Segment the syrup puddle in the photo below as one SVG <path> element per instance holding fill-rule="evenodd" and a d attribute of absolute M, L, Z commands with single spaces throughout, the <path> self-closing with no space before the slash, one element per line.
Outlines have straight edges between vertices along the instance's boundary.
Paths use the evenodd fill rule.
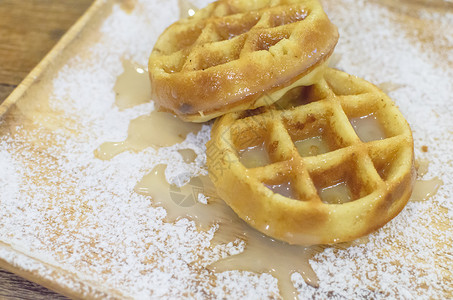
<path fill-rule="evenodd" d="M 350 202 L 352 199 L 351 193 L 346 183 L 345 182 L 341 182 L 318 190 L 318 193 L 321 199 L 324 203 L 333 204 L 340 204 Z"/>
<path fill-rule="evenodd" d="M 275 193 L 277 193 L 285 197 L 296 199 L 293 193 L 293 192 L 290 182 L 282 183 L 283 184 L 270 185 L 266 184 L 264 185 Z"/>
<path fill-rule="evenodd" d="M 215 189 L 208 177 L 204 176 L 194 178 L 187 184 L 180 188 L 169 185 L 165 179 L 165 165 L 158 165 L 136 185 L 135 192 L 144 195 L 151 196 L 155 205 L 165 208 L 168 213 L 164 221 L 173 222 L 181 218 L 193 219 L 200 228 L 206 230 L 215 224 L 219 224 L 219 228 L 216 232 L 211 243 L 211 248 L 240 239 L 245 242 L 245 248 L 243 252 L 220 260 L 207 267 L 214 272 L 221 272 L 235 270 L 262 273 L 267 272 L 277 278 L 281 295 L 285 299 L 297 299 L 297 294 L 290 277 L 295 272 L 299 272 L 307 283 L 313 286 L 318 287 L 318 279 L 308 262 L 314 255 L 323 251 L 325 247 L 321 246 L 304 247 L 292 245 L 272 239 L 255 230 L 239 218 L 216 194 Z M 209 204 L 203 204 L 197 200 L 200 193 L 209 196 Z"/>
<path fill-rule="evenodd" d="M 178 0 L 178 4 L 180 12 L 179 16 L 181 20 L 182 19 L 183 19 L 193 16 L 198 9 L 196 6 L 189 1 L 187 0 Z"/>
<path fill-rule="evenodd" d="M 239 159 L 242 164 L 247 168 L 253 168 L 265 166 L 271 163 L 270 159 L 266 150 L 265 151 L 265 146 L 263 142 L 261 145 L 260 145 L 249 147 L 240 151 L 239 152 Z"/>
<path fill-rule="evenodd" d="M 121 110 L 145 103 L 150 101 L 151 95 L 151 89 L 148 71 L 143 67 L 127 60 L 123 60 L 123 64 L 124 72 L 118 77 L 113 89 L 116 94 L 115 105 Z"/>
<path fill-rule="evenodd" d="M 295 141 L 294 143 L 300 155 L 303 157 L 313 156 L 326 153 L 329 152 L 329 148 L 327 144 L 323 139 L 322 136 L 315 136 L 317 137 L 313 137 L 301 140 Z"/>
<path fill-rule="evenodd" d="M 129 126 L 127 140 L 119 142 L 107 142 L 102 144 L 99 148 L 95 150 L 95 156 L 100 159 L 110 159 L 122 152 L 127 151 L 131 151 L 138 152 L 143 150 L 148 147 L 152 147 L 157 148 L 170 146 L 184 141 L 187 135 L 191 132 L 198 132 L 202 126 L 201 124 L 183 122 L 175 116 L 169 113 L 153 111 L 148 115 L 139 117 L 131 121 Z"/>
<path fill-rule="evenodd" d="M 108 160 L 125 151 L 131 151 L 138 152 L 148 147 L 152 147 L 157 148 L 170 146 L 183 141 L 190 132 L 198 132 L 201 128 L 202 124 L 188 123 L 182 121 L 172 114 L 164 112 L 153 111 L 148 116 L 141 116 L 131 121 L 129 126 L 127 140 L 118 142 L 107 142 L 102 144 L 99 148 L 95 150 L 95 156 L 100 159 Z M 123 65 L 124 71 L 117 79 L 114 88 L 116 95 L 115 103 L 119 109 L 126 109 L 150 101 L 151 88 L 148 73 L 144 68 L 127 60 L 123 60 Z"/>
<path fill-rule="evenodd" d="M 366 142 L 385 139 L 386 137 L 384 130 L 382 126 L 379 122 L 374 114 L 370 114 L 368 115 L 356 118 L 350 119 L 350 122 L 361 141 Z"/>
<path fill-rule="evenodd" d="M 176 151 L 179 152 L 183 158 L 183 161 L 188 164 L 194 162 L 197 156 L 194 150 L 190 149 L 182 149 Z"/>
<path fill-rule="evenodd" d="M 425 180 L 417 179 L 414 184 L 413 190 L 409 201 L 419 202 L 426 201 L 435 195 L 443 184 L 443 181 L 437 177 L 435 177 L 429 180 Z M 418 177 L 424 176 L 428 171 L 429 165 L 429 161 L 425 159 L 416 160 L 415 165 L 417 172 Z"/>
<path fill-rule="evenodd" d="M 120 8 L 124 11 L 130 15 L 135 7 L 137 1 L 135 0 L 122 0 L 120 4 Z"/>
<path fill-rule="evenodd" d="M 317 246 L 305 247 L 293 245 L 278 241 L 268 237 L 255 230 L 239 218 L 231 210 L 231 218 L 229 224 L 221 223 L 214 237 L 211 245 L 214 245 L 229 242 L 234 238 L 240 239 L 246 242 L 244 251 L 239 254 L 230 256 L 213 263 L 208 268 L 216 272 L 221 272 L 235 270 L 259 273 L 269 273 L 277 279 L 280 293 L 283 299 L 297 299 L 297 292 L 291 280 L 291 275 L 295 272 L 300 273 L 307 284 L 315 287 L 319 286 L 318 278 L 308 261 L 318 253 L 320 253 L 327 247 L 323 246 Z"/>
<path fill-rule="evenodd" d="M 428 200 L 430 198 L 436 194 L 439 188 L 443 185 L 443 181 L 437 177 L 432 178 L 434 179 L 428 180 L 416 180 L 414 185 L 412 194 L 410 198 L 410 201 L 419 202 Z"/>
<path fill-rule="evenodd" d="M 389 94 L 389 93 L 397 90 L 403 87 L 404 87 L 404 85 L 395 83 L 390 81 L 386 81 L 388 82 L 383 82 L 377 85 L 384 93 Z"/>

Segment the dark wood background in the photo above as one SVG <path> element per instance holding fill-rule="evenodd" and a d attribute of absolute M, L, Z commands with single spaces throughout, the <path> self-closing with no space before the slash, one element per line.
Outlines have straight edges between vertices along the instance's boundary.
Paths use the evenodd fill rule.
<path fill-rule="evenodd" d="M 62 36 L 86 10 L 94 1 L 90 0 L 0 0 L 0 104 L 51 49 Z M 21 278 L 0 268 L 0 299 L 66 299 L 66 298 L 36 284 Z"/>

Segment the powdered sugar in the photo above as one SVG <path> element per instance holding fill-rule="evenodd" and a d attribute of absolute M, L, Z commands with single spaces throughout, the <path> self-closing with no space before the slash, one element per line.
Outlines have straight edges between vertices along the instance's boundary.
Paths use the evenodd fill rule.
<path fill-rule="evenodd" d="M 93 290 L 82 290 L 84 284 L 114 295 L 137 298 L 180 297 L 203 298 L 243 297 L 254 298 L 276 297 L 278 293 L 276 280 L 268 274 L 225 272 L 214 277 L 206 269 L 191 265 L 200 255 L 215 260 L 236 250 L 233 244 L 210 250 L 209 245 L 215 230 L 199 231 L 194 223 L 184 218 L 172 224 L 164 222 L 165 210 L 152 205 L 151 198 L 134 193 L 135 184 L 158 164 L 167 164 L 166 176 L 170 183 L 182 185 L 195 175 L 205 175 L 205 143 L 209 138 L 210 128 L 207 124 L 196 134 L 189 134 L 183 143 L 159 149 L 148 148 L 137 153 L 126 151 L 107 161 L 96 159 L 93 152 L 104 142 L 125 140 L 130 120 L 155 110 L 152 102 L 123 110 L 116 108 L 113 88 L 117 76 L 121 74 L 123 57 L 144 66 L 158 34 L 179 16 L 177 1 L 144 1 L 139 1 L 130 15 L 114 5 L 112 12 L 99 29 L 101 39 L 85 41 L 86 49 L 72 58 L 61 68 L 53 81 L 49 106 L 53 109 L 45 118 L 64 120 L 67 127 L 51 128 L 42 120 L 17 126 L 4 119 L 2 127 L 8 128 L 0 139 L 0 167 L 3 175 L 0 179 L 0 218 L 5 221 L 0 224 L 0 241 L 25 254 L 21 255 L 0 248 L 0 257 L 19 267 L 35 272 L 83 295 L 89 295 Z M 340 29 L 341 37 L 336 53 L 342 54 L 337 67 L 375 83 L 392 82 L 402 87 L 389 93 L 408 120 L 414 132 L 416 157 L 428 159 L 431 163 L 426 179 L 438 175 L 445 183 L 436 197 L 427 202 L 410 203 L 398 217 L 370 237 L 368 242 L 344 249 L 327 249 L 311 262 L 320 280 L 320 288 L 309 287 L 297 273 L 291 277 L 303 298 L 335 296 L 342 298 L 372 297 L 441 298 L 452 294 L 451 277 L 452 262 L 450 245 L 453 239 L 451 227 L 452 213 L 453 165 L 453 123 L 451 103 L 453 68 L 438 65 L 439 54 L 426 49 L 418 40 L 414 40 L 397 21 L 398 16 L 385 7 L 363 1 L 325 1 L 329 16 Z M 446 26 L 451 25 L 451 13 L 422 12 L 426 20 L 437 20 Z M 191 148 L 196 154 L 195 162 L 185 163 L 178 150 Z M 73 274 L 70 283 L 64 280 L 65 273 L 51 269 L 56 268 Z M 452 33 L 445 32 L 447 45 L 451 45 Z M 420 151 L 421 145 L 429 145 L 428 154 Z M 197 6 L 204 6 L 208 1 L 197 1 Z"/>

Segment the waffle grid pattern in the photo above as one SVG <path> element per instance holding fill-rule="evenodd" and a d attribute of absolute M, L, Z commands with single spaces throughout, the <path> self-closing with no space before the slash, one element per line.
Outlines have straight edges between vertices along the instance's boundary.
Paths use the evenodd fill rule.
<path fill-rule="evenodd" d="M 327 243 L 348 240 L 376 229 L 395 216 L 404 206 L 410 194 L 413 178 L 413 144 L 411 130 L 399 111 L 388 97 L 374 86 L 365 81 L 339 71 L 328 69 L 325 74 L 324 79 L 313 86 L 303 88 L 291 97 L 278 101 L 273 106 L 246 112 L 225 115 L 215 126 L 213 140 L 218 138 L 222 141 L 214 145 L 222 145 L 224 158 L 228 156 L 228 161 L 241 166 L 221 171 L 226 173 L 233 172 L 241 180 L 246 181 L 246 189 L 254 190 L 258 194 L 282 205 L 284 211 L 295 208 L 296 202 L 309 204 L 304 209 L 318 210 L 319 215 L 348 210 L 349 217 L 361 217 L 363 223 L 368 223 L 370 228 L 360 228 L 358 232 L 343 236 L 339 234 L 325 234 L 325 238 L 320 242 Z M 367 142 L 361 141 L 350 122 L 351 118 L 374 115 L 385 130 L 385 138 Z M 271 161 L 269 165 L 248 169 L 240 163 L 239 154 L 241 150 L 264 143 Z M 302 158 L 295 146 L 294 141 L 321 135 L 328 142 L 330 152 Z M 345 204 L 332 204 L 324 203 L 319 195 L 319 190 L 339 183 L 345 181 L 352 195 L 352 201 Z M 271 191 L 266 185 L 284 184 L 290 182 L 294 200 Z M 222 177 L 211 158 L 207 154 L 209 171 Z M 328 225 L 330 216 L 324 216 L 320 228 Z M 364 209 L 363 213 L 371 216 L 359 215 L 357 207 Z M 278 238 L 293 242 L 287 236 L 276 236 Z M 298 243 L 308 244 L 312 242 L 302 238 L 302 242 L 296 241 Z M 214 183 L 222 186 L 222 179 Z M 375 221 L 370 223 L 369 219 L 374 217 Z M 246 179 L 240 174 L 247 174 Z M 268 225 L 273 223 L 266 219 Z M 367 206 L 376 208 L 371 210 Z M 259 227 L 259 220 L 255 227 Z M 214 143 L 207 146 L 212 147 Z"/>
<path fill-rule="evenodd" d="M 296 77 L 306 75 L 330 56 L 338 39 L 337 29 L 328 19 L 317 0 L 263 0 L 251 1 L 219 0 L 200 10 L 192 17 L 178 21 L 167 28 L 157 41 L 149 58 L 149 70 L 152 87 L 152 96 L 162 109 L 170 111 L 187 120 L 206 121 L 205 114 L 213 114 L 219 110 L 231 111 L 231 108 L 248 102 L 253 103 L 262 93 L 282 84 L 288 84 Z"/>
<path fill-rule="evenodd" d="M 269 7 L 263 5 L 265 1 L 257 1 L 253 7 L 236 7 L 227 1 L 221 1 L 215 3 L 192 18 L 180 21 L 173 26 L 173 32 L 164 43 L 159 43 L 154 50 L 165 57 L 163 67 L 167 73 L 186 71 L 204 70 L 208 68 L 223 64 L 239 59 L 241 55 L 261 50 L 268 50 L 282 40 L 295 36 L 300 32 L 294 30 L 309 16 L 309 11 L 306 5 L 298 4 L 289 4 L 279 5 L 281 1 L 277 1 Z M 273 55 L 279 55 L 278 51 L 288 54 L 288 48 L 283 45 L 282 49 L 277 50 Z"/>
<path fill-rule="evenodd" d="M 381 110 L 380 116 L 395 116 L 395 109 L 391 102 L 370 90 L 365 90 L 358 94 L 346 95 L 337 95 L 325 80 L 315 85 L 316 89 L 323 94 L 323 99 L 287 110 L 261 109 L 265 113 L 247 117 L 236 122 L 231 129 L 232 135 L 237 138 L 233 143 L 236 150 L 259 140 L 251 138 L 241 142 L 241 136 L 245 127 L 256 129 L 256 126 L 263 126 L 262 130 L 255 131 L 255 133 L 262 131 L 268 132 L 269 137 L 266 143 L 269 156 L 274 163 L 263 167 L 250 169 L 250 176 L 255 178 L 264 183 L 277 184 L 287 182 L 289 178 L 297 199 L 304 201 L 321 201 L 318 193 L 318 189 L 329 186 L 341 181 L 350 182 L 349 186 L 355 200 L 363 197 L 385 185 L 385 181 L 392 180 L 392 176 L 398 176 L 398 174 L 389 172 L 392 166 L 388 164 L 382 165 L 380 154 L 387 153 L 391 157 L 386 157 L 388 161 L 395 160 L 399 149 L 403 149 L 412 135 L 406 123 L 398 119 L 392 128 L 386 127 L 386 131 L 389 135 L 384 139 L 363 143 L 350 123 L 351 116 L 358 116 L 376 113 L 376 110 Z M 309 138 L 313 135 L 320 134 L 327 138 L 334 137 L 329 146 L 335 150 L 324 154 L 308 157 L 302 157 L 295 147 L 294 143 L 297 139 L 297 133 L 289 133 L 296 130 L 303 131 L 302 138 Z M 299 129 L 301 123 L 312 127 L 307 130 Z M 276 108 L 281 104 L 277 103 Z M 333 169 L 335 174 L 331 174 Z"/>

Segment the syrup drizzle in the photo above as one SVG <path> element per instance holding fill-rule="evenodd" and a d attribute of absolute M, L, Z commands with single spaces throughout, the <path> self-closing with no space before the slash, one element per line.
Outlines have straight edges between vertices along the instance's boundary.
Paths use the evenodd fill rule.
<path fill-rule="evenodd" d="M 426 201 L 436 194 L 441 186 L 443 185 L 443 181 L 437 177 L 435 177 L 429 180 L 425 180 L 417 179 L 415 182 L 410 200 L 410 201 L 419 202 Z M 425 175 L 428 172 L 429 162 L 428 160 L 417 160 L 415 163 L 417 171 L 417 175 L 420 177 Z"/>
<path fill-rule="evenodd" d="M 286 182 L 284 183 L 272 185 L 265 184 L 265 186 L 271 190 L 275 193 L 277 193 L 285 197 L 296 199 L 292 189 L 291 184 L 290 182 Z"/>
<path fill-rule="evenodd" d="M 351 119 L 350 122 L 352 125 L 358 136 L 363 142 L 367 142 L 384 139 L 386 136 L 384 130 L 382 126 L 379 122 L 374 114 L 370 114 L 368 115 Z"/>
<path fill-rule="evenodd" d="M 151 101 L 151 89 L 148 71 L 143 67 L 127 60 L 123 60 L 123 73 L 118 77 L 113 89 L 116 94 L 115 105 L 121 110 Z"/>
<path fill-rule="evenodd" d="M 418 202 L 425 201 L 429 199 L 436 194 L 439 188 L 443 185 L 443 181 L 437 177 L 432 178 L 434 179 L 426 180 L 416 180 L 414 185 L 412 194 L 410 198 L 410 201 Z"/>
<path fill-rule="evenodd" d="M 207 267 L 214 272 L 221 272 L 233 270 L 237 270 L 261 273 L 267 272 L 277 278 L 281 295 L 285 299 L 297 299 L 297 294 L 290 278 L 292 273 L 299 272 L 307 283 L 315 287 L 319 285 L 317 276 L 310 266 L 309 261 L 314 255 L 323 251 L 325 247 L 321 246 L 301 247 L 303 246 L 292 245 L 272 239 L 255 230 L 239 218 L 217 195 L 214 187 L 209 178 L 205 176 L 193 178 L 188 184 L 180 188 L 168 184 L 165 178 L 165 165 L 158 165 L 136 185 L 135 192 L 144 195 L 151 196 L 155 205 L 166 208 L 167 214 L 165 221 L 173 222 L 181 218 L 187 218 L 194 221 L 201 229 L 206 230 L 215 224 L 219 224 L 219 229 L 217 230 L 211 243 L 211 248 L 237 240 L 245 241 L 245 248 L 243 252 L 220 260 Z M 209 196 L 209 204 L 203 204 L 196 200 L 200 193 Z"/>
<path fill-rule="evenodd" d="M 136 5 L 137 0 L 122 0 L 120 4 L 120 8 L 124 11 L 129 14 L 131 14 L 134 9 Z"/>
<path fill-rule="evenodd" d="M 265 146 L 263 142 L 261 145 L 260 145 L 249 147 L 240 151 L 239 152 L 239 159 L 242 164 L 247 168 L 253 168 L 265 166 L 271 163 L 269 156 L 265 148 Z"/>
<path fill-rule="evenodd" d="M 178 5 L 180 12 L 179 18 L 182 19 L 184 19 L 193 16 L 198 9 L 196 6 L 189 1 L 187 0 L 178 0 Z"/>
<path fill-rule="evenodd" d="M 333 204 L 340 204 L 349 202 L 352 200 L 352 196 L 346 182 L 340 182 L 330 186 L 326 187 L 318 190 L 318 193 L 321 199 L 324 203 Z"/>
<path fill-rule="evenodd" d="M 329 147 L 327 143 L 322 137 L 323 136 L 317 136 L 309 138 L 295 141 L 294 143 L 300 155 L 304 157 L 312 156 L 326 153 L 330 151 Z"/>
<path fill-rule="evenodd" d="M 388 94 L 401 88 L 405 86 L 400 84 L 399 84 L 389 81 L 385 81 L 387 82 L 383 82 L 378 85 L 378 89 L 379 87 L 384 93 Z"/>
<path fill-rule="evenodd" d="M 196 132 L 200 130 L 202 125 L 193 123 L 185 123 L 172 114 L 164 112 L 153 111 L 148 115 L 139 117 L 131 121 L 129 126 L 127 140 L 118 142 L 107 142 L 102 144 L 99 148 L 95 150 L 95 156 L 100 159 L 110 159 L 119 154 L 125 151 L 131 151 L 138 152 L 143 150 L 148 147 L 152 147 L 157 148 L 170 146 L 183 141 L 190 132 Z"/>

